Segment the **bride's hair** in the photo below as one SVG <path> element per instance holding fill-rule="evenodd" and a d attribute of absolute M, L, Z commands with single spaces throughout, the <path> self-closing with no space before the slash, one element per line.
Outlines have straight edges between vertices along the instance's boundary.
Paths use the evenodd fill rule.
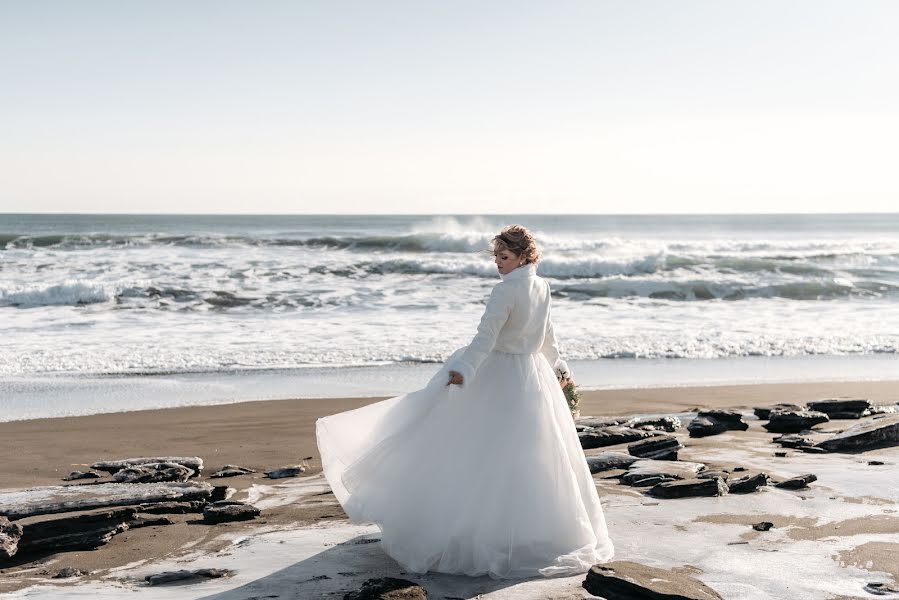
<path fill-rule="evenodd" d="M 534 236 L 526 227 L 517 224 L 510 225 L 502 229 L 501 233 L 492 239 L 492 249 L 494 253 L 504 249 L 509 251 L 522 258 L 526 264 L 536 264 L 540 258 L 540 254 L 538 250 Z"/>

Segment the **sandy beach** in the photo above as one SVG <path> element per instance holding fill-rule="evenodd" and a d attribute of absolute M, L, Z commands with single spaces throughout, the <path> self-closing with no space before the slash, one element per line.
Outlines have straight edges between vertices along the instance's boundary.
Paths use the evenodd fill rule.
<path fill-rule="evenodd" d="M 0 591 L 28 594 L 38 584 L 47 585 L 49 575 L 66 565 L 91 574 L 78 580 L 80 584 L 105 585 L 124 576 L 122 567 L 174 560 L 187 553 L 213 555 L 231 544 L 236 533 L 249 536 L 277 531 L 286 535 L 351 526 L 323 482 L 314 436 L 315 419 L 362 405 L 378 399 L 337 399 L 269 401 L 0 423 L 0 450 L 4 459 L 0 488 L 11 489 L 60 484 L 62 476 L 100 460 L 154 455 L 203 457 L 206 465 L 201 480 L 227 463 L 255 469 L 257 474 L 209 481 L 236 489 L 232 499 L 251 499 L 259 506 L 269 506 L 256 521 L 215 526 L 197 526 L 188 515 L 175 515 L 176 524 L 126 531 L 96 551 L 65 553 L 36 562 L 16 562 L 0 571 Z M 830 383 L 700 387 L 592 391 L 584 393 L 580 411 L 587 416 L 682 414 L 704 408 L 733 408 L 750 415 L 753 407 L 785 402 L 801 404 L 818 399 L 846 396 L 867 398 L 876 404 L 895 404 L 899 398 L 899 382 Z M 884 485 L 882 496 L 873 491 L 838 492 L 839 482 L 826 481 L 818 466 L 820 485 L 829 489 L 827 498 L 843 498 L 839 505 L 872 507 L 877 514 L 853 514 L 851 526 L 841 531 L 826 522 L 843 520 L 843 510 L 815 516 L 795 510 L 790 502 L 772 502 L 772 493 L 730 497 L 730 507 L 708 506 L 709 497 L 662 501 L 677 504 L 679 519 L 690 513 L 694 522 L 744 528 L 737 541 L 749 544 L 764 535 L 747 528 L 756 521 L 768 520 L 789 533 L 784 539 L 793 543 L 846 534 L 899 535 L 896 494 L 897 481 Z M 797 455 L 786 462 L 774 463 L 771 436 L 755 421 L 749 431 L 696 439 L 685 437 L 681 460 L 695 460 L 713 466 L 763 468 L 774 476 L 781 464 L 785 475 L 791 475 L 801 461 L 816 460 L 849 482 L 854 475 L 843 463 L 861 461 L 865 455 Z M 650 523 L 628 517 L 630 532 L 617 531 L 619 505 L 648 504 L 636 488 L 619 485 L 604 472 L 595 476 L 620 558 L 684 566 L 682 560 L 655 546 L 644 548 L 628 541 L 637 529 Z M 871 568 L 899 580 L 899 567 L 891 557 L 899 545 L 878 539 L 853 545 L 834 559 L 833 567 Z M 303 476 L 277 484 L 261 476 L 264 470 L 303 462 L 309 469 Z M 726 536 L 705 541 L 710 547 L 733 548 Z M 869 452 L 899 460 L 894 448 Z M 72 589 L 72 581 L 53 584 Z M 704 507 L 694 514 L 685 507 Z M 203 589 L 204 583 L 182 598 Z M 312 502 L 305 492 L 319 496 Z M 626 450 L 615 446 L 601 450 Z M 757 597 L 739 594 L 725 597 Z"/>

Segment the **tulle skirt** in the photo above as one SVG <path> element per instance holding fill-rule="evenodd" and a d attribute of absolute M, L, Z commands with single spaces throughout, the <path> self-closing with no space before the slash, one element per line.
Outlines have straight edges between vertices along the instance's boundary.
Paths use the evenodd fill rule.
<path fill-rule="evenodd" d="M 497 577 L 557 576 L 584 572 L 597 563 L 609 560 L 614 553 L 600 503 L 567 404 L 551 367 L 542 354 L 512 354 L 491 352 L 466 386 L 446 386 L 448 368 L 445 364 L 423 389 L 317 420 L 317 440 L 325 475 L 337 499 L 353 522 L 376 523 L 382 531 L 381 543 L 383 550 L 409 572 L 423 573 L 428 571 Z"/>

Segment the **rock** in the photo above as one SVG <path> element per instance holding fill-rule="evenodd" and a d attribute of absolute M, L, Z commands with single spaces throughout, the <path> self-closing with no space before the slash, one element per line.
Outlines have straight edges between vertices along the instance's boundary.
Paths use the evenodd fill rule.
<path fill-rule="evenodd" d="M 306 467 L 302 465 L 294 465 L 271 470 L 264 472 L 265 476 L 271 479 L 275 479 L 291 477 L 295 477 L 305 472 L 306 471 Z"/>
<path fill-rule="evenodd" d="M 787 456 L 787 452 L 779 451 L 775 451 L 773 456 L 782 458 Z"/>
<path fill-rule="evenodd" d="M 19 554 L 40 553 L 52 553 L 75 550 L 92 550 L 109 542 L 113 536 L 129 529 L 129 523 L 134 517 L 137 511 L 132 507 L 118 507 L 95 512 L 34 522 L 23 525 L 23 533 L 19 545 Z"/>
<path fill-rule="evenodd" d="M 652 487 L 648 493 L 654 497 L 663 498 L 676 498 L 696 496 L 722 496 L 728 494 L 728 486 L 721 478 L 703 479 L 696 478 L 660 483 Z"/>
<path fill-rule="evenodd" d="M 879 406 L 874 406 L 868 411 L 870 415 L 887 414 L 893 414 L 899 412 L 899 407 L 886 405 L 881 405 Z"/>
<path fill-rule="evenodd" d="M 644 459 L 635 462 L 621 478 L 622 483 L 627 485 L 644 487 L 667 481 L 696 478 L 697 473 L 705 467 L 700 463 L 677 461 L 663 461 Z"/>
<path fill-rule="evenodd" d="M 85 472 L 76 470 L 72 472 L 67 476 L 62 479 L 65 481 L 70 481 L 84 479 L 94 479 L 103 477 L 99 474 L 91 471 Z"/>
<path fill-rule="evenodd" d="M 735 467 L 731 470 L 734 472 L 744 472 L 748 470 L 744 467 L 740 466 L 736 467 Z"/>
<path fill-rule="evenodd" d="M 671 416 L 663 416 L 661 417 L 651 418 L 649 417 L 637 418 L 630 420 L 625 423 L 626 426 L 638 429 L 646 429 L 666 431 L 670 433 L 681 428 L 681 421 L 677 417 Z"/>
<path fill-rule="evenodd" d="M 774 527 L 773 522 L 758 522 L 760 523 L 752 524 L 752 528 L 757 531 L 767 531 Z"/>
<path fill-rule="evenodd" d="M 659 435 L 634 442 L 628 445 L 628 452 L 632 455 L 637 457 L 658 460 L 677 460 L 679 449 L 684 447 L 676 437 L 667 435 Z"/>
<path fill-rule="evenodd" d="M 743 415 L 737 410 L 715 409 L 713 410 L 703 410 L 698 412 L 697 417 L 714 419 L 725 424 L 729 430 L 748 430 L 748 424 L 743 419 Z"/>
<path fill-rule="evenodd" d="M 723 600 L 720 595 L 700 581 L 682 572 L 676 572 L 627 561 L 614 561 L 599 565 L 594 565 L 587 574 L 582 586 L 592 595 L 612 600 Z"/>
<path fill-rule="evenodd" d="M 221 501 L 206 505 L 203 514 L 204 522 L 208 524 L 215 524 L 225 522 L 254 519 L 261 514 L 260 509 L 248 504 L 240 502 L 228 501 Z"/>
<path fill-rule="evenodd" d="M 809 429 L 815 425 L 829 421 L 829 417 L 825 413 L 812 411 L 780 411 L 771 413 L 769 420 L 764 426 L 768 431 L 776 433 L 797 433 Z"/>
<path fill-rule="evenodd" d="M 143 514 L 138 514 L 128 523 L 129 529 L 134 529 L 143 527 L 167 525 L 174 524 L 174 521 L 167 517 L 163 516 Z"/>
<path fill-rule="evenodd" d="M 18 549 L 18 544 L 23 532 L 22 526 L 16 523 L 11 523 L 5 516 L 0 516 L 0 560 L 9 558 L 16 554 Z"/>
<path fill-rule="evenodd" d="M 233 575 L 233 571 L 226 569 L 217 569 L 205 568 L 207 569 L 186 570 L 172 571 L 146 576 L 145 581 L 152 586 L 176 582 L 187 583 L 196 582 L 207 579 L 229 577 Z"/>
<path fill-rule="evenodd" d="M 795 448 L 802 452 L 809 453 L 827 453 L 828 451 L 823 448 L 818 447 L 813 445 L 807 446 L 799 446 Z"/>
<path fill-rule="evenodd" d="M 46 514 L 90 510 L 103 507 L 126 506 L 157 502 L 205 500 L 210 496 L 212 489 L 210 484 L 203 482 L 190 482 L 186 483 L 167 483 L 133 484 L 105 483 L 94 485 L 68 486 L 47 486 L 22 490 L 0 490 L 0 516 L 6 516 L 12 520 Z"/>
<path fill-rule="evenodd" d="M 115 473 L 124 468 L 130 466 L 163 463 L 174 463 L 189 468 L 194 472 L 194 476 L 199 475 L 203 468 L 203 460 L 198 457 L 145 457 L 141 458 L 134 458 L 110 461 L 99 461 L 91 465 L 91 469 L 103 471 L 110 473 Z"/>
<path fill-rule="evenodd" d="M 606 451 L 594 456 L 588 456 L 586 459 L 591 474 L 607 470 L 616 469 L 625 469 L 638 460 L 638 458 L 621 452 Z"/>
<path fill-rule="evenodd" d="M 697 474 L 696 477 L 702 479 L 719 478 L 727 482 L 729 478 L 729 473 L 725 471 L 715 470 L 705 470 L 707 471 L 702 471 Z"/>
<path fill-rule="evenodd" d="M 876 595 L 892 595 L 899 594 L 899 584 L 894 583 L 870 582 L 865 585 L 863 589 L 867 592 Z"/>
<path fill-rule="evenodd" d="M 165 502 L 141 504 L 137 507 L 140 513 L 149 514 L 181 514 L 201 512 L 206 505 L 206 501 L 193 501 L 189 502 Z"/>
<path fill-rule="evenodd" d="M 593 429 L 598 429 L 618 425 L 622 425 L 635 419 L 632 417 L 583 417 L 575 420 L 576 430 L 580 432 Z"/>
<path fill-rule="evenodd" d="M 844 431 L 818 443 L 817 446 L 831 452 L 838 451 L 849 451 L 899 445 L 899 414 L 897 414 L 856 424 Z"/>
<path fill-rule="evenodd" d="M 874 406 L 868 399 L 826 399 L 807 403 L 808 410 L 826 413 L 832 419 L 858 419 L 869 414 L 870 409 Z"/>
<path fill-rule="evenodd" d="M 868 465 L 873 466 L 878 466 L 886 464 L 882 461 L 878 460 L 871 460 L 867 462 Z"/>
<path fill-rule="evenodd" d="M 234 465 L 226 465 L 221 469 L 209 476 L 213 478 L 232 477 L 255 473 L 255 470 Z"/>
<path fill-rule="evenodd" d="M 385 577 L 366 580 L 359 590 L 343 595 L 343 600 L 427 600 L 428 596 L 426 590 L 414 582 L 397 578 Z"/>
<path fill-rule="evenodd" d="M 586 431 L 579 433 L 580 442 L 583 449 L 589 449 L 614 445 L 623 443 L 627 443 L 654 436 L 659 434 L 657 432 L 631 428 L 622 426 L 610 426 L 602 428 Z"/>
<path fill-rule="evenodd" d="M 795 448 L 803 446 L 812 446 L 813 444 L 809 439 L 797 434 L 784 434 L 773 438 L 772 441 L 779 444 L 783 447 L 791 448 Z"/>
<path fill-rule="evenodd" d="M 70 567 L 66 567 L 60 570 L 52 576 L 55 579 L 78 577 L 85 575 L 85 573 L 76 568 Z"/>
<path fill-rule="evenodd" d="M 817 480 L 817 476 L 813 474 L 804 474 L 806 475 L 797 476 L 775 484 L 776 487 L 786 489 L 800 489 L 807 486 L 808 484 Z"/>
<path fill-rule="evenodd" d="M 229 499 L 231 495 L 236 492 L 236 490 L 227 486 L 215 486 L 209 499 L 210 502 L 220 502 Z"/>
<path fill-rule="evenodd" d="M 128 466 L 114 473 L 113 478 L 120 483 L 146 483 L 169 482 L 186 482 L 193 474 L 193 470 L 187 467 L 174 463 L 152 463 L 140 465 Z"/>
<path fill-rule="evenodd" d="M 754 413 L 760 420 L 766 420 L 770 418 L 771 412 L 780 411 L 780 412 L 791 411 L 800 411 L 804 409 L 800 406 L 795 404 L 783 403 L 779 403 L 768 407 L 754 407 Z"/>
<path fill-rule="evenodd" d="M 735 480 L 728 482 L 729 493 L 750 493 L 761 487 L 767 486 L 769 482 L 769 478 L 767 474 L 763 473 L 756 473 L 758 474 L 746 475 Z"/>
<path fill-rule="evenodd" d="M 690 437 L 705 437 L 723 433 L 728 430 L 727 426 L 723 423 L 714 419 L 702 417 L 696 417 L 689 423 L 687 427 Z"/>

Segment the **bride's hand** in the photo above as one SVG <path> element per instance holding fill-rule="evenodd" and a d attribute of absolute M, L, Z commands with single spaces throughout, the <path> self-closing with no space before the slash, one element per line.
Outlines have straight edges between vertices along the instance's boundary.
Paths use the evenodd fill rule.
<path fill-rule="evenodd" d="M 461 385 L 464 380 L 463 376 L 459 373 L 455 371 L 449 371 L 449 375 L 450 377 L 448 382 L 445 386 L 454 385 Z"/>
<path fill-rule="evenodd" d="M 560 387 L 564 389 L 568 384 L 571 380 L 568 378 L 561 378 L 559 381 Z"/>

